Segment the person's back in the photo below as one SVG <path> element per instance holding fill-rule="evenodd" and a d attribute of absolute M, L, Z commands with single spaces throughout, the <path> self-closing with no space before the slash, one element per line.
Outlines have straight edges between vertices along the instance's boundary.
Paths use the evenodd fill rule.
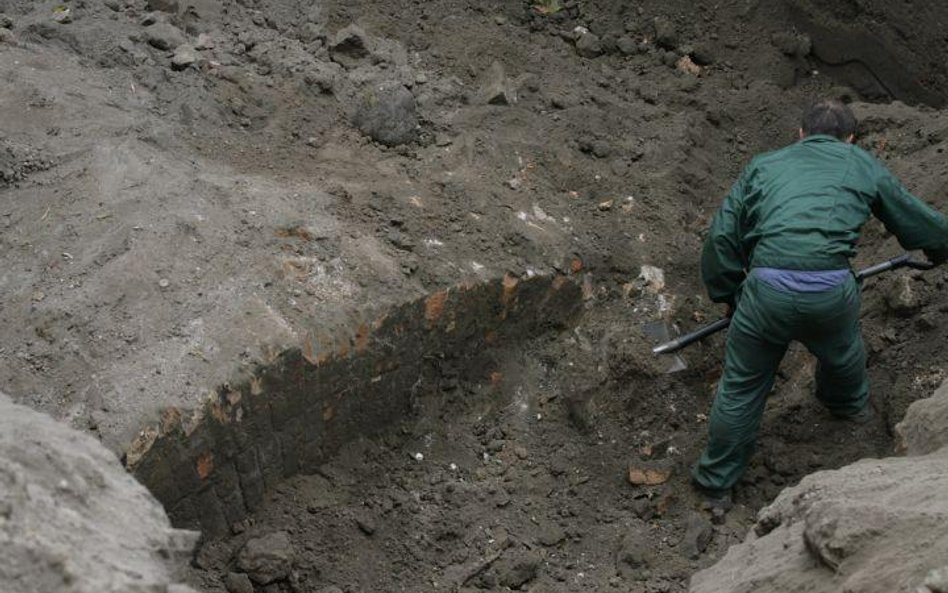
<path fill-rule="evenodd" d="M 701 273 L 712 301 L 728 304 L 731 318 L 723 374 L 709 418 L 709 443 L 693 470 L 693 482 L 714 501 L 726 500 L 753 453 L 767 395 L 773 387 L 775 373 L 791 340 L 803 343 L 817 358 L 816 396 L 836 418 L 861 421 L 870 417 L 865 351 L 859 327 L 859 287 L 849 267 L 860 232 L 870 215 L 876 215 L 907 249 L 922 249 L 934 264 L 948 259 L 948 219 L 910 194 L 887 169 L 866 152 L 852 144 L 857 121 L 848 107 L 836 101 L 821 101 L 805 112 L 799 143 L 752 159 L 716 214 L 702 253 Z"/>

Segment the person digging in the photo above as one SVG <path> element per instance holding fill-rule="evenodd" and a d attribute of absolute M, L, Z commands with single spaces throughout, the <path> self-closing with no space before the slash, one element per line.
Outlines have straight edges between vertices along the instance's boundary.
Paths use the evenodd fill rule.
<path fill-rule="evenodd" d="M 860 289 L 849 264 L 863 225 L 874 214 L 907 250 L 920 250 L 936 265 L 948 260 L 948 218 L 909 193 L 895 177 L 871 155 L 853 144 L 857 121 L 849 107 L 837 100 L 820 100 L 804 111 L 799 141 L 780 150 L 756 156 L 743 171 L 713 218 L 701 257 L 701 275 L 712 302 L 727 304 L 730 321 L 723 372 L 709 417 L 709 443 L 692 469 L 692 483 L 705 498 L 707 508 L 720 518 L 731 506 L 731 489 L 742 476 L 753 453 L 766 399 L 774 384 L 775 373 L 791 341 L 801 342 L 817 359 L 816 396 L 835 418 L 863 423 L 870 419 L 866 354 L 859 323 Z"/>

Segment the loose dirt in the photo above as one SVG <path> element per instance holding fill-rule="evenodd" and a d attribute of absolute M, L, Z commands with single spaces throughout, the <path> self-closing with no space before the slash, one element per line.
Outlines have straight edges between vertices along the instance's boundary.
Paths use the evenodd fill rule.
<path fill-rule="evenodd" d="M 293 558 L 281 579 L 257 584 L 257 591 L 433 591 L 522 589 L 540 591 L 683 591 L 690 576 L 743 538 L 757 510 L 806 474 L 892 451 L 891 430 L 911 402 L 928 394 L 946 377 L 946 271 L 901 272 L 867 282 L 863 304 L 877 421 L 857 428 L 830 420 L 810 395 L 812 361 L 798 349 L 788 356 L 765 420 L 758 456 L 737 492 L 738 507 L 720 527 L 707 524 L 687 483 L 687 467 L 700 451 L 722 351 L 720 335 L 685 353 L 686 371 L 665 376 L 666 361 L 652 358 L 643 325 L 662 319 L 686 331 L 716 316 L 701 292 L 696 264 L 703 231 L 728 186 L 752 154 L 793 142 L 799 111 L 813 97 L 831 95 L 851 99 L 863 122 L 860 143 L 883 159 L 917 194 L 946 210 L 948 113 L 935 109 L 944 63 L 931 63 L 912 85 L 877 60 L 920 56 L 912 44 L 889 53 L 834 54 L 815 24 L 848 18 L 841 1 L 815 17 L 807 3 L 566 2 L 552 15 L 520 2 L 306 2 L 290 0 L 35 2 L 4 0 L 0 37 L 0 246 L 0 387 L 18 400 L 92 433 L 119 452 L 166 406 L 195 407 L 215 388 L 274 349 L 297 343 L 306 329 L 347 327 L 364 311 L 379 311 L 461 281 L 556 272 L 570 274 L 586 288 L 585 312 L 574 328 L 490 353 L 497 380 L 464 376 L 450 353 L 430 362 L 410 416 L 393 418 L 387 436 L 353 441 L 315 475 L 292 477 L 269 493 L 265 505 L 227 539 L 207 542 L 197 555 L 191 581 L 206 592 L 247 586 L 236 560 L 246 540 L 285 531 Z M 899 254 L 899 248 L 877 223 L 869 223 L 858 266 Z M 630 464 L 672 472 L 665 484 L 633 487 L 626 479 Z M 886 7 L 851 9 L 875 24 Z"/>

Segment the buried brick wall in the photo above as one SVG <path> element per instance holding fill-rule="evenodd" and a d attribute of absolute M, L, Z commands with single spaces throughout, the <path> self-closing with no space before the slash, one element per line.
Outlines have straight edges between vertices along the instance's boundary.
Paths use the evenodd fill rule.
<path fill-rule="evenodd" d="M 260 505 L 267 490 L 296 473 L 312 473 L 348 440 L 380 431 L 405 417 L 410 407 L 412 386 L 417 382 L 427 358 L 441 356 L 464 357 L 564 326 L 579 312 L 583 292 L 577 284 L 563 276 L 537 276 L 523 280 L 508 276 L 487 282 L 457 286 L 390 309 L 382 317 L 358 325 L 345 335 L 323 335 L 317 330 L 298 347 L 284 350 L 271 363 L 259 366 L 247 380 L 217 388 L 200 409 L 189 411 L 167 408 L 158 424 L 144 429 L 125 455 L 129 469 L 163 504 L 177 527 L 199 528 L 208 536 L 222 535 Z"/>

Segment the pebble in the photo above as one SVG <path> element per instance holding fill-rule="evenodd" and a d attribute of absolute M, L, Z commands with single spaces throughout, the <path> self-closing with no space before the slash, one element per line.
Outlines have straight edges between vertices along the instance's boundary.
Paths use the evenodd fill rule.
<path fill-rule="evenodd" d="M 253 593 L 254 590 L 253 585 L 248 575 L 244 573 L 229 572 L 224 580 L 224 586 L 229 593 Z"/>
<path fill-rule="evenodd" d="M 576 42 L 576 52 L 582 57 L 591 59 L 600 56 L 603 52 L 602 44 L 600 38 L 594 34 L 590 33 L 587 33 L 580 36 Z"/>
<path fill-rule="evenodd" d="M 159 287 L 165 289 L 163 288 L 168 288 L 170 285 L 170 281 L 166 278 L 160 278 L 158 282 Z"/>
<path fill-rule="evenodd" d="M 172 69 L 178 71 L 185 70 L 197 61 L 197 54 L 195 49 L 192 45 L 184 44 L 177 47 L 171 62 Z"/>
<path fill-rule="evenodd" d="M 180 46 L 186 42 L 184 34 L 176 27 L 168 23 L 162 22 L 156 22 L 145 29 L 145 40 L 152 46 L 160 50 L 170 50 Z"/>
<path fill-rule="evenodd" d="M 8 29 L 12 29 L 14 24 L 13 19 L 9 16 L 5 14 L 0 14 L 0 28 Z"/>

